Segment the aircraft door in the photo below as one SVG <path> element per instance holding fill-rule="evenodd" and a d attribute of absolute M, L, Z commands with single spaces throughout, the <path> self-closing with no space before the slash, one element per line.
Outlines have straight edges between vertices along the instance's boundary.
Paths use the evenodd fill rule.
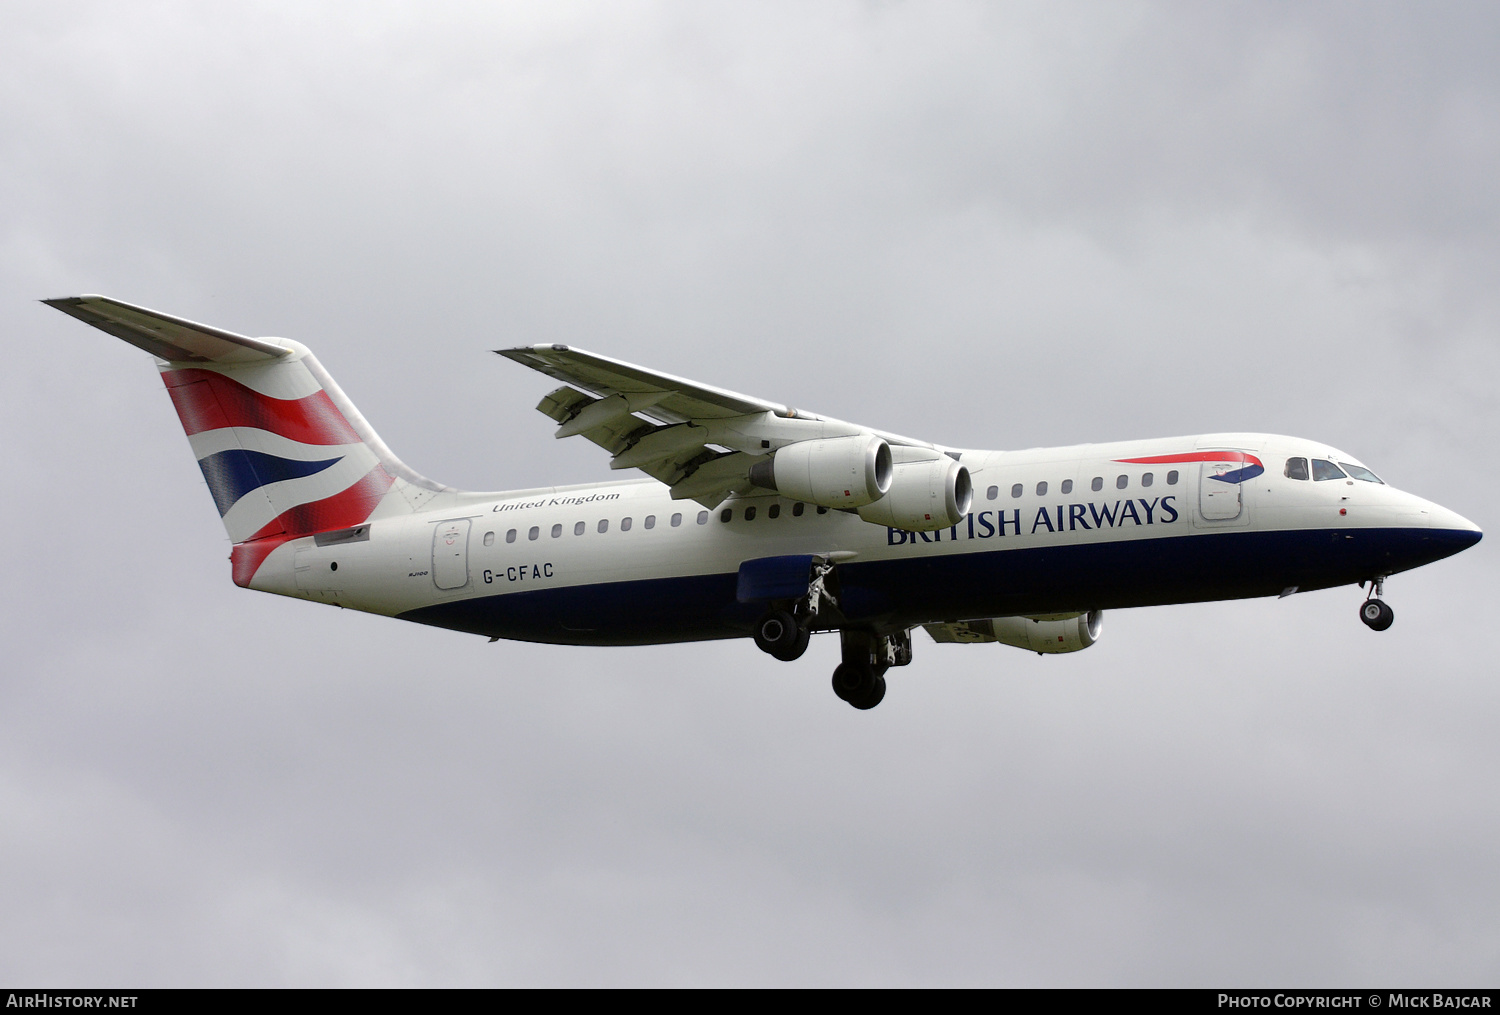
<path fill-rule="evenodd" d="M 435 527 L 432 550 L 432 569 L 434 584 L 440 589 L 457 589 L 465 586 L 469 583 L 467 552 L 471 522 L 468 518 L 439 522 Z"/>
<path fill-rule="evenodd" d="M 1242 510 L 1241 495 L 1241 485 L 1236 474 L 1230 479 L 1224 478 L 1243 470 L 1243 463 L 1236 461 L 1208 461 L 1201 464 L 1199 491 L 1199 510 L 1202 518 L 1211 521 L 1231 520 L 1239 517 Z"/>

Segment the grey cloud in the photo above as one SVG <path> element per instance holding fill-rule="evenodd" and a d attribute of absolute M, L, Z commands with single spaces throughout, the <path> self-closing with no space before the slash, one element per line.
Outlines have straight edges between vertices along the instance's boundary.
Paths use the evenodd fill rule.
<path fill-rule="evenodd" d="M 1389 478 L 1481 521 L 1496 492 L 1483 441 L 1497 431 L 1493 12 L 1486 5 L 840 5 L 714 8 L 669 4 L 204 8 L 10 4 L 0 19 L 0 294 L 10 359 L 0 389 L 11 481 L 0 553 L 12 581 L 0 629 L 11 651 L 0 689 L 0 969 L 16 981 L 59 985 L 628 983 L 1135 984 L 1486 982 L 1496 970 L 1493 700 L 1485 618 L 1497 609 L 1490 544 L 1390 583 L 1399 623 L 1377 638 L 1355 622 L 1356 591 L 1110 614 L 1103 643 L 1073 659 L 924 643 L 879 710 L 855 717 L 826 687 L 836 649 L 822 637 L 796 666 L 770 664 L 746 642 L 603 652 L 483 641 L 242 592 L 228 582 L 228 544 L 145 357 L 33 301 L 97 291 L 241 331 L 307 341 L 399 454 L 436 479 L 482 489 L 606 478 L 597 449 L 554 440 L 533 406 L 545 388 L 487 349 L 557 340 L 845 418 L 956 444 L 1011 447 L 1231 429 L 1297 432 L 1355 453 Z"/>

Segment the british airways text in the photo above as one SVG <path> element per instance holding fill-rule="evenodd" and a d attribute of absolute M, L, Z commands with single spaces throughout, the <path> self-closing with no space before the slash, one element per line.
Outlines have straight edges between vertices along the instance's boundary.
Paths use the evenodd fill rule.
<path fill-rule="evenodd" d="M 1122 499 L 1100 505 L 1092 502 L 1040 506 L 1029 520 L 1024 517 L 1020 508 L 970 512 L 964 521 L 950 528 L 950 539 L 956 541 L 963 530 L 967 539 L 1001 537 L 1026 533 L 1086 530 L 1174 523 L 1180 516 L 1174 504 L 1175 494 L 1157 498 Z M 909 542 L 942 542 L 942 529 L 929 533 L 908 531 L 888 527 L 888 545 L 899 545 Z"/>

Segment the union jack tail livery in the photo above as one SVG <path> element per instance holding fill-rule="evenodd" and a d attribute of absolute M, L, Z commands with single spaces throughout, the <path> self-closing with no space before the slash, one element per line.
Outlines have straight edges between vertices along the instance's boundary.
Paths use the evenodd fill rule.
<path fill-rule="evenodd" d="M 267 555 L 291 539 L 350 528 L 377 516 L 412 513 L 423 493 L 443 489 L 404 466 L 387 448 L 307 348 L 291 340 L 249 338 L 96 296 L 43 301 L 152 353 L 232 544 L 233 580 L 247 588 Z"/>

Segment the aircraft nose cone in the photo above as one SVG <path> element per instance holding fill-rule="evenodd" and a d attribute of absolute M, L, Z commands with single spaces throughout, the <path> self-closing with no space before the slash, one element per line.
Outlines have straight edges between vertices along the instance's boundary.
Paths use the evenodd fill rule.
<path fill-rule="evenodd" d="M 1479 542 L 1483 535 L 1482 530 L 1476 524 L 1453 511 L 1434 505 L 1430 514 L 1431 538 L 1444 544 L 1450 554 L 1459 552 Z"/>

